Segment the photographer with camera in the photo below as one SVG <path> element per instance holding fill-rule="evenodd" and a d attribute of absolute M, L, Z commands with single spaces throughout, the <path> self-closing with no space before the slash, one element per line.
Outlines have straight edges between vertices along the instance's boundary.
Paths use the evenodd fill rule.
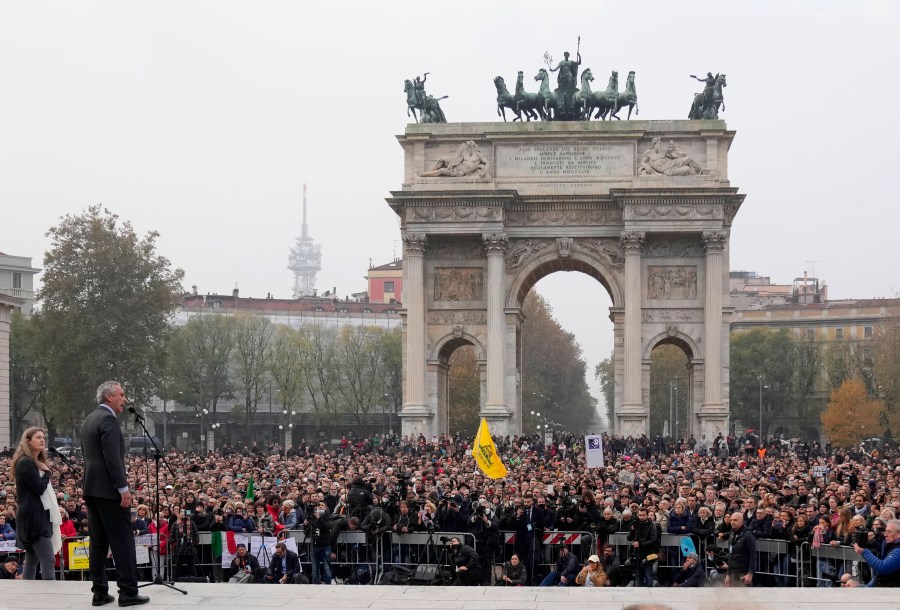
<path fill-rule="evenodd" d="M 366 518 L 361 522 L 360 529 L 366 533 L 369 548 L 374 552 L 378 547 L 377 541 L 379 537 L 388 534 L 382 541 L 382 548 L 386 547 L 390 548 L 390 537 L 388 533 L 391 528 L 391 519 L 381 507 L 375 506 Z"/>
<path fill-rule="evenodd" d="M 349 515 L 357 517 L 362 521 L 367 517 L 374 502 L 371 489 L 364 481 L 361 477 L 357 476 L 351 482 L 351 488 L 347 496 Z"/>
<path fill-rule="evenodd" d="M 481 570 L 481 564 L 479 556 L 472 547 L 463 544 L 459 538 L 453 537 L 448 539 L 442 536 L 439 540 L 444 543 L 449 542 L 451 561 L 454 567 L 455 577 L 453 585 L 458 586 L 477 586 L 482 583 Z"/>
<path fill-rule="evenodd" d="M 199 540 L 199 534 L 189 509 L 182 509 L 172 532 L 172 538 L 174 558 L 174 567 L 176 578 L 196 576 L 195 570 Z"/>
<path fill-rule="evenodd" d="M 499 523 L 486 501 L 479 501 L 475 503 L 473 514 L 471 515 L 469 531 L 476 537 L 476 545 L 481 551 L 482 563 L 486 566 L 493 566 L 497 547 L 499 543 Z M 483 570 L 484 584 L 488 586 L 491 584 L 491 569 Z"/>
<path fill-rule="evenodd" d="M 629 561 L 634 572 L 635 586 L 643 586 L 652 587 L 654 579 L 654 563 L 658 558 L 660 542 L 657 525 L 649 519 L 649 514 L 647 508 L 642 507 L 638 509 L 638 521 L 631 526 L 626 540 L 631 544 L 631 550 Z"/>
<path fill-rule="evenodd" d="M 450 498 L 445 498 L 439 502 L 438 524 L 441 531 L 454 532 L 468 532 L 468 524 L 465 516 L 461 511 L 463 500 L 462 496 L 458 494 Z"/>
<path fill-rule="evenodd" d="M 332 545 L 335 539 L 334 525 L 327 516 L 327 505 L 323 500 L 316 504 L 315 508 L 307 513 L 307 518 L 304 522 L 304 530 L 306 538 L 310 543 L 312 548 L 312 584 L 331 584 L 333 573 L 331 568 L 332 550 Z"/>

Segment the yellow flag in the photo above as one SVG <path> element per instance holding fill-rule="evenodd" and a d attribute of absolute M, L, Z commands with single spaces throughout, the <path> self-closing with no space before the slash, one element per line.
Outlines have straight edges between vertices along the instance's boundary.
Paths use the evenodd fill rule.
<path fill-rule="evenodd" d="M 493 479 L 504 478 L 507 474 L 507 470 L 497 454 L 496 447 L 491 437 L 486 420 L 482 418 L 480 426 L 475 438 L 473 452 L 476 462 L 485 475 Z"/>

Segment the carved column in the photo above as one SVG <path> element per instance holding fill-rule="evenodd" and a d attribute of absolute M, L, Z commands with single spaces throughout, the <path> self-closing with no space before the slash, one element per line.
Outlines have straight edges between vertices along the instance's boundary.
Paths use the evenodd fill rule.
<path fill-rule="evenodd" d="M 412 233 L 403 237 L 405 249 L 404 262 L 404 299 L 406 306 L 406 388 L 404 408 L 404 415 L 425 415 L 425 318 L 424 265 L 424 252 L 427 238 L 424 234 Z"/>
<path fill-rule="evenodd" d="M 486 286 L 487 290 L 486 302 L 487 308 L 487 392 L 485 411 L 506 411 L 506 404 L 504 390 L 506 322 L 504 308 L 505 268 L 504 257 L 508 243 L 504 233 L 493 233 L 482 237 L 488 261 Z"/>
<path fill-rule="evenodd" d="M 703 410 L 719 410 L 723 409 L 721 376 L 722 372 L 721 354 L 722 348 L 723 270 L 723 263 L 727 234 L 721 231 L 703 232 L 703 240 L 706 251 L 705 319 L 704 344 L 704 397 Z"/>
<path fill-rule="evenodd" d="M 641 253 L 645 236 L 645 232 L 628 231 L 621 233 L 621 242 L 623 246 L 625 261 L 624 364 L 624 387 L 623 408 L 643 408 L 641 384 L 641 303 L 642 299 L 641 282 Z"/>

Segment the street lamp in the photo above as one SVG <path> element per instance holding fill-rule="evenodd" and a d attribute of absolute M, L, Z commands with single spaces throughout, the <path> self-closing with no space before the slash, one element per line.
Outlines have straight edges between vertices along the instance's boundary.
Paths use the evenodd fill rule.
<path fill-rule="evenodd" d="M 762 429 L 762 397 L 763 389 L 767 389 L 770 387 L 767 385 L 763 385 L 764 377 L 761 373 L 757 376 L 759 384 L 759 430 L 758 428 L 759 446 L 761 447 L 763 442 Z"/>
<path fill-rule="evenodd" d="M 677 402 L 677 392 L 678 388 L 677 383 L 680 379 L 680 377 L 676 375 L 670 383 L 670 433 L 673 440 L 677 439 L 677 419 L 678 415 L 677 410 L 678 409 Z"/>

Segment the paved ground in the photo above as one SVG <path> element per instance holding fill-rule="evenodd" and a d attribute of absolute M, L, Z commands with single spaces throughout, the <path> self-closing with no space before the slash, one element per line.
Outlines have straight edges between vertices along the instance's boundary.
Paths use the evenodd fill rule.
<path fill-rule="evenodd" d="M 676 610 L 700 609 L 755 610 L 786 608 L 793 610 L 842 610 L 849 607 L 870 610 L 900 609 L 900 596 L 893 590 L 831 589 L 701 589 L 697 590 L 661 588 L 652 589 L 484 588 L 404 587 L 398 586 L 230 585 L 221 584 L 187 584 L 188 596 L 157 586 L 141 589 L 150 595 L 151 603 L 140 608 L 184 610 L 191 606 L 229 609 L 262 610 L 268 608 L 309 608 L 317 610 L 352 608 L 397 609 L 440 608 L 463 610 L 497 609 L 502 610 L 620 610 L 632 604 L 651 603 Z M 4 581 L 0 582 L 0 609 L 63 609 L 90 608 L 91 595 L 89 583 L 72 582 Z M 118 606 L 114 603 L 103 607 L 112 610 Z"/>

